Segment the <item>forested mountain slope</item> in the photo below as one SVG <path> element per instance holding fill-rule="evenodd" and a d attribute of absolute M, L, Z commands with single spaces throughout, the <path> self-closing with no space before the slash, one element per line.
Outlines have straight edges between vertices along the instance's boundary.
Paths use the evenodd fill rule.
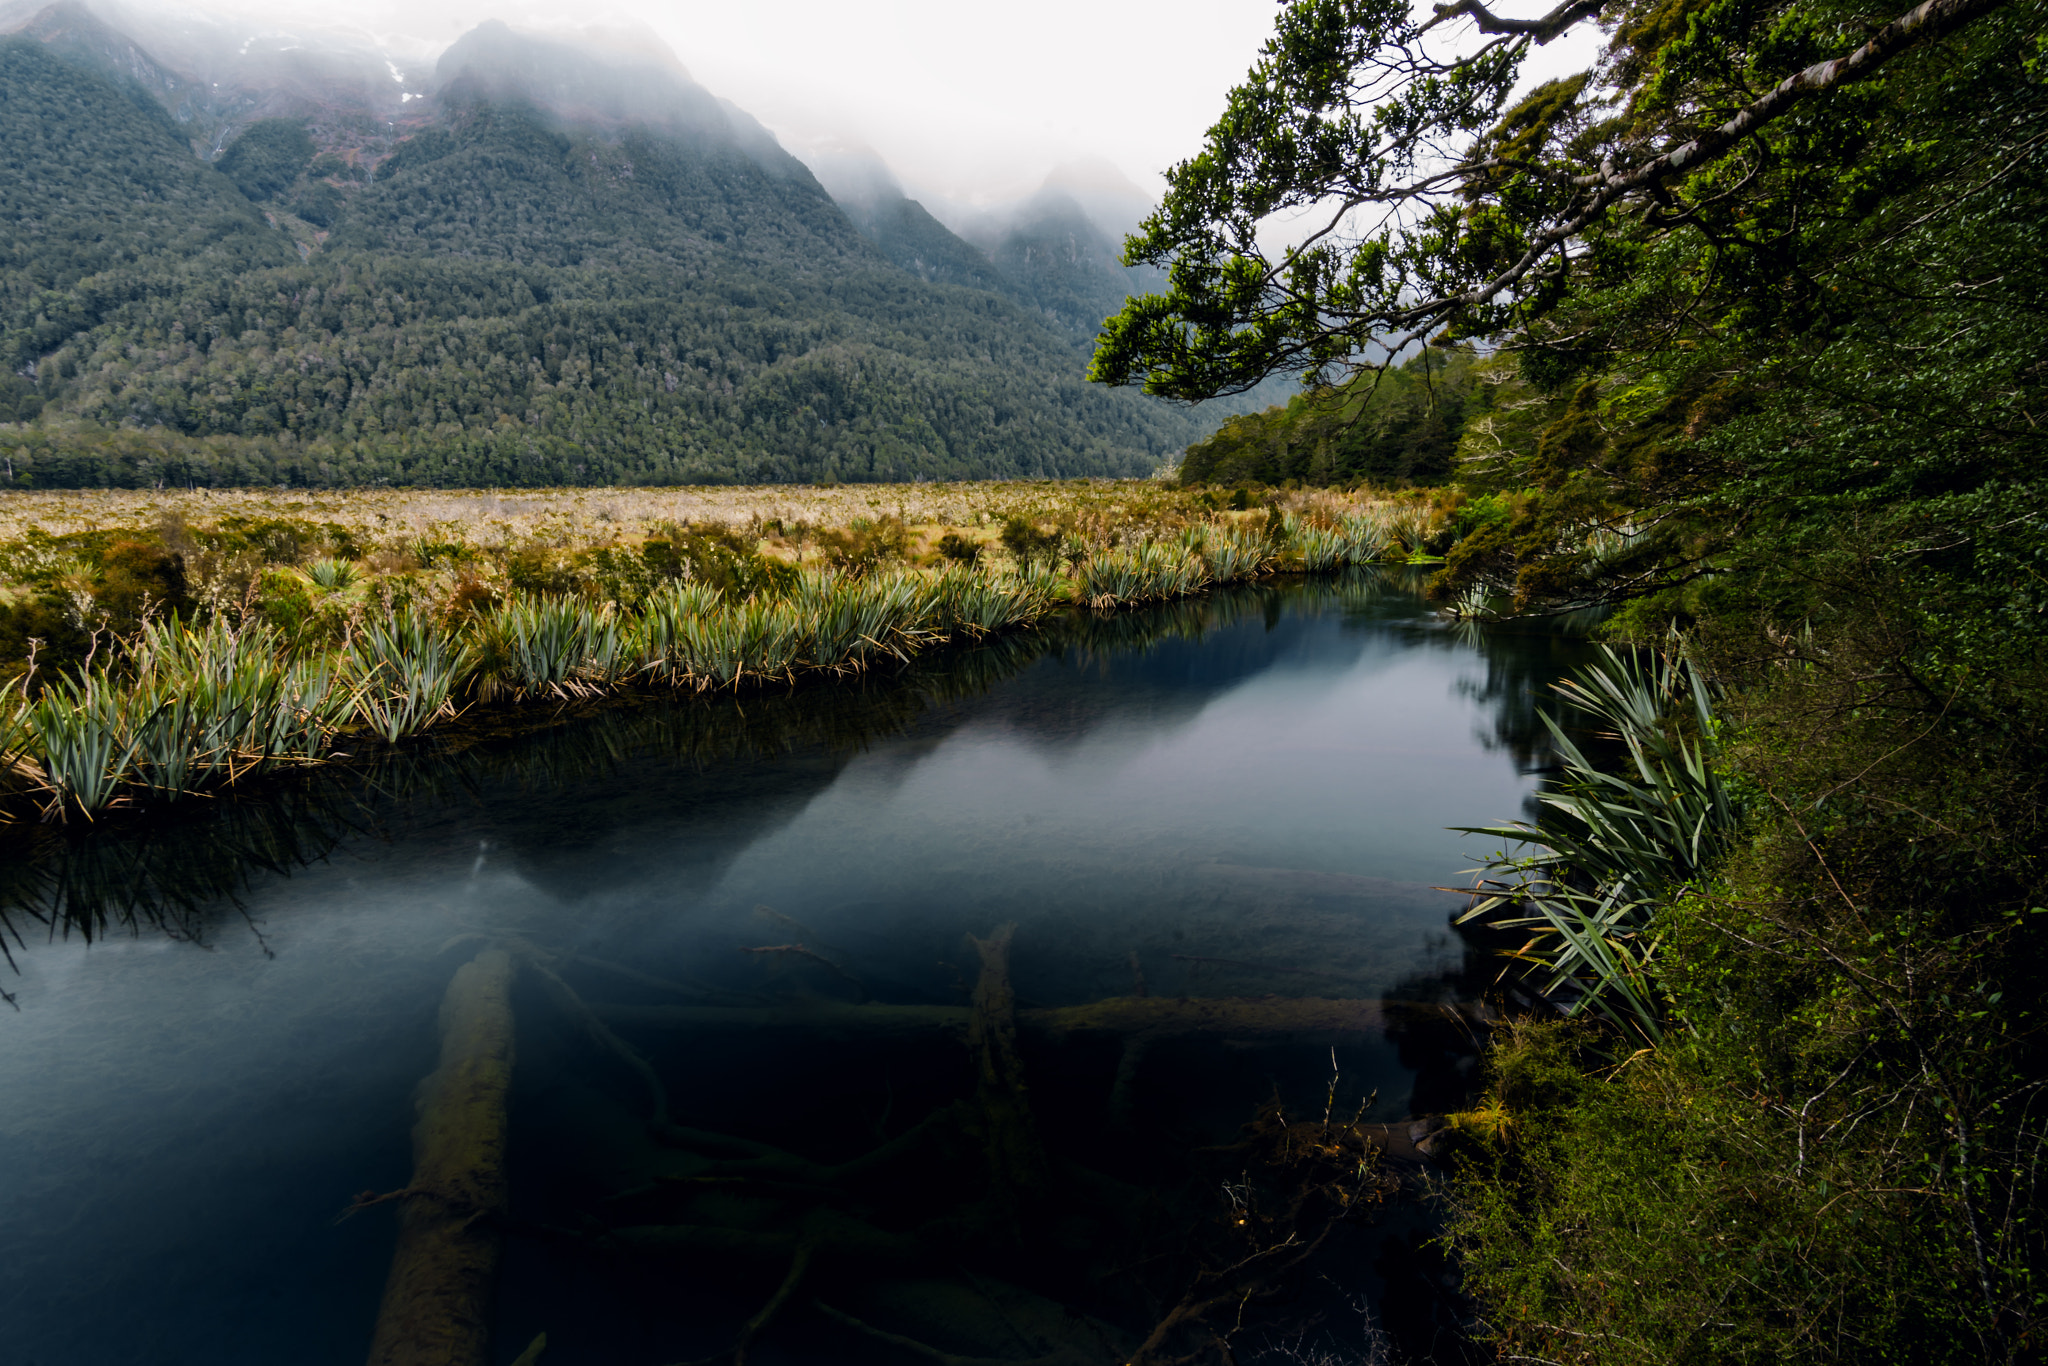
<path fill-rule="evenodd" d="M 515 483 L 839 479 L 1138 473 L 1214 424 L 1185 410 L 1085 383 L 1086 329 L 1061 326 L 975 277 L 976 253 L 929 218 L 907 225 L 958 269 L 917 271 L 865 238 L 804 168 L 750 118 L 696 86 L 671 58 L 622 58 L 482 25 L 442 55 L 431 95 L 353 111 L 348 83 L 303 90 L 303 104 L 242 127 L 215 166 L 194 155 L 195 134 L 163 101 L 180 79 L 136 80 L 133 46 L 71 5 L 0 42 L 0 136 L 7 150 L 0 325 L 11 382 L 0 396 L 0 417 L 35 421 L 0 433 L 17 482 Z"/>

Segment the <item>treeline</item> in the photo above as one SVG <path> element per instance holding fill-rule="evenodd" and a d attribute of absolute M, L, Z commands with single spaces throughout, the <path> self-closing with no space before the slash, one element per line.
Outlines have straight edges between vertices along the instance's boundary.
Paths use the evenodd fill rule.
<path fill-rule="evenodd" d="M 1458 469 L 1457 450 L 1470 420 L 1493 412 L 1498 385 L 1511 370 L 1482 359 L 1468 347 L 1430 348 L 1403 364 L 1290 398 L 1284 405 L 1226 420 L 1215 434 L 1186 448 L 1179 470 L 1183 484 L 1278 485 L 1289 482 L 1320 486 L 1355 482 L 1439 484 L 1449 482 Z"/>

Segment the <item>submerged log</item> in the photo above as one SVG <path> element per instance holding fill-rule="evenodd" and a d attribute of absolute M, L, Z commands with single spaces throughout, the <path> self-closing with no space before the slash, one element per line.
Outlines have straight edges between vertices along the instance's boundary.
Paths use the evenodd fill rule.
<path fill-rule="evenodd" d="M 982 961 L 966 1040 L 977 1072 L 976 1110 L 990 1185 L 989 1197 L 997 1217 L 1013 1230 L 1020 1228 L 1025 1205 L 1050 1184 L 1049 1165 L 1029 1105 L 1023 1065 L 1017 1046 L 1017 1010 L 1007 967 L 1014 924 L 999 926 L 986 940 L 969 937 Z"/>
<path fill-rule="evenodd" d="M 488 1360 L 490 1303 L 502 1242 L 500 1219 L 507 1207 L 507 1095 L 514 1057 L 514 1023 L 509 995 L 516 965 L 510 951 L 492 946 L 455 972 L 440 1009 L 440 1063 L 417 1089 L 413 1178 L 402 1195 L 399 1236 L 368 1360 L 371 1366 L 484 1366 Z"/>
<path fill-rule="evenodd" d="M 1405 1010 L 1441 1015 L 1445 1007 L 1355 999 L 1263 997 L 1175 998 L 1127 996 L 1075 1006 L 1015 1010 L 1017 1028 L 1058 1036 L 1074 1034 L 1141 1035 L 1209 1034 L 1238 1039 L 1384 1030 L 1391 1012 Z M 974 1012 L 962 1007 L 811 1001 L 765 1008 L 677 1005 L 591 1005 L 594 1012 L 608 1023 L 638 1028 L 753 1031 L 781 1029 L 854 1035 L 870 1038 L 967 1031 Z"/>

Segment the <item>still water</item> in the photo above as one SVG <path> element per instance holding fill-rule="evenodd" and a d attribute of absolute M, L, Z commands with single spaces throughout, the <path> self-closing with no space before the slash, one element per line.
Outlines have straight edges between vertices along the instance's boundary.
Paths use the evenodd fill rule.
<path fill-rule="evenodd" d="M 413 1177 L 414 1089 L 437 1064 L 441 1002 L 457 969 L 494 945 L 513 947 L 516 1033 L 491 1359 L 509 1363 L 545 1331 L 543 1362 L 658 1366 L 727 1352 L 782 1288 L 748 1352 L 752 1362 L 1121 1361 L 1227 1262 L 1260 1150 L 1229 1148 L 1264 1106 L 1379 1125 L 1456 1106 L 1471 1081 L 1472 1037 L 1453 1009 L 1490 977 L 1448 925 L 1461 900 L 1437 891 L 1488 850 L 1445 829 L 1524 815 L 1543 757 L 1535 708 L 1584 647 L 1559 635 L 1460 627 L 1433 613 L 1398 573 L 1243 590 L 956 651 L 904 675 L 769 696 L 586 711 L 511 735 L 473 724 L 417 753 L 386 756 L 164 822 L 1 845 L 15 962 L 0 1034 L 0 1352 L 19 1366 L 363 1362 L 391 1266 L 401 1200 L 343 1215 L 359 1193 L 401 1191 Z M 1225 1333 L 1240 1361 L 1286 1346 L 1362 1359 L 1375 1331 L 1425 1352 L 1455 1316 L 1414 1199 L 1386 1193 L 1385 1209 L 1318 1250 L 1312 1295 L 1278 1277 L 1158 1349 Z M 1016 1086 L 976 1078 L 991 960 L 1014 992 Z M 1028 1156 L 996 1160 L 1007 1132 Z"/>

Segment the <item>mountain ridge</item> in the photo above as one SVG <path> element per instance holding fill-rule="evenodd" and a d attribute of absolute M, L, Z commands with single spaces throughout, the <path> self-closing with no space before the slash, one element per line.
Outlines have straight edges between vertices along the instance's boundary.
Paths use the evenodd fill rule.
<path fill-rule="evenodd" d="M 695 84 L 672 54 L 630 69 L 559 40 L 481 25 L 442 53 L 431 86 L 408 74 L 396 104 L 352 96 L 354 77 L 323 87 L 228 88 L 181 121 L 173 102 L 192 81 L 76 4 L 46 7 L 0 42 L 8 77 L 5 137 L 31 171 L 8 188 L 5 251 L 18 270 L 0 298 L 0 344 L 13 377 L 0 393 L 17 482 L 221 478 L 331 482 L 690 482 L 1144 473 L 1214 421 L 1083 381 L 1089 307 L 1061 318 L 1023 298 L 979 253 L 906 198 L 896 234 L 954 270 L 928 268 L 842 206 L 758 122 Z M 209 165 L 205 120 L 253 114 Z"/>

